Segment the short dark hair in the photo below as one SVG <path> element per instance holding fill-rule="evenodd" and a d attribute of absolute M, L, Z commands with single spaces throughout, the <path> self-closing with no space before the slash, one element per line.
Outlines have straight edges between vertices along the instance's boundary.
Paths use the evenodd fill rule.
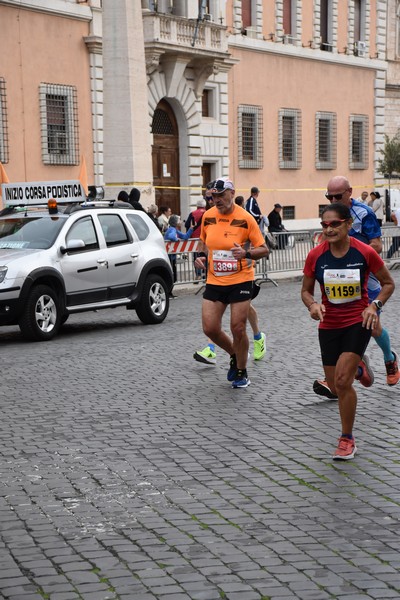
<path fill-rule="evenodd" d="M 329 211 L 335 211 L 339 218 L 345 219 L 347 220 L 352 218 L 349 207 L 339 202 L 335 202 L 325 207 L 322 212 L 321 217 L 323 217 L 325 213 Z"/>
<path fill-rule="evenodd" d="M 164 213 L 170 208 L 167 206 L 160 206 L 159 209 L 160 213 Z"/>
<path fill-rule="evenodd" d="M 258 187 L 254 186 L 251 189 L 251 194 L 255 194 L 260 192 L 258 191 L 260 191 Z"/>
<path fill-rule="evenodd" d="M 244 201 L 244 197 L 240 195 L 235 197 L 235 203 L 240 206 L 243 206 Z"/>

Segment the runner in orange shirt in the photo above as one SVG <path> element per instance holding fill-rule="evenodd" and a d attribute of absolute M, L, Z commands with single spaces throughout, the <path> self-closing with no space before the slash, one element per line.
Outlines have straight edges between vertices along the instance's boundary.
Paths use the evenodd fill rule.
<path fill-rule="evenodd" d="M 212 341 L 230 354 L 230 366 L 227 377 L 234 388 L 245 388 L 251 383 L 247 373 L 247 362 L 249 343 L 246 328 L 250 303 L 253 295 L 254 281 L 254 261 L 268 255 L 269 251 L 254 217 L 234 202 L 235 191 L 233 182 L 226 178 L 219 178 L 214 183 L 212 190 L 214 206 L 203 215 L 200 238 L 204 244 L 202 250 L 207 256 L 199 256 L 194 263 L 197 268 L 204 269 L 208 260 L 206 288 L 203 296 L 202 315 L 203 331 Z M 230 322 L 232 339 L 222 330 L 222 318 L 229 303 L 231 307 L 231 318 Z"/>

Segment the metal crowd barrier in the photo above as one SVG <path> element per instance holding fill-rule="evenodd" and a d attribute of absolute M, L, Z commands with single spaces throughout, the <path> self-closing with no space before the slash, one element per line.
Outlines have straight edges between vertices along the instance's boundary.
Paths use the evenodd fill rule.
<path fill-rule="evenodd" d="M 302 271 L 308 252 L 318 243 L 321 230 L 302 230 L 289 232 L 274 233 L 277 243 L 277 248 L 270 251 L 269 257 L 256 261 L 256 280 L 269 281 L 277 285 L 271 276 L 275 273 Z M 166 242 L 166 248 L 169 255 L 176 255 L 177 279 L 176 284 L 198 283 L 204 280 L 203 275 L 196 275 L 194 261 L 198 248 L 199 238 L 176 242 Z M 382 242 L 383 248 L 381 256 L 386 260 L 388 251 L 392 244 L 393 238 L 400 237 L 400 227 L 390 226 L 382 226 Z M 400 243 L 399 247 L 388 264 L 388 268 L 400 266 Z"/>

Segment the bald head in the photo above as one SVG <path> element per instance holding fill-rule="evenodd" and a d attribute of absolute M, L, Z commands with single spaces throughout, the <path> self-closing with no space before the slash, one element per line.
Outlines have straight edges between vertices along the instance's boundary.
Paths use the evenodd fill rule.
<path fill-rule="evenodd" d="M 335 176 L 328 181 L 327 188 L 327 192 L 326 197 L 332 202 L 340 202 L 348 206 L 351 206 L 351 199 L 352 189 L 350 185 L 349 181 L 346 177 L 342 176 Z"/>

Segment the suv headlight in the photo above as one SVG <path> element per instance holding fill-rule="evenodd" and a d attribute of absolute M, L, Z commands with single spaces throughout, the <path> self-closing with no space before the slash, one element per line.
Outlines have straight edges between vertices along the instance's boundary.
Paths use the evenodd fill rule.
<path fill-rule="evenodd" d="M 8 270 L 8 267 L 4 266 L 1 266 L 0 269 L 0 282 L 1 284 L 4 280 Z"/>

